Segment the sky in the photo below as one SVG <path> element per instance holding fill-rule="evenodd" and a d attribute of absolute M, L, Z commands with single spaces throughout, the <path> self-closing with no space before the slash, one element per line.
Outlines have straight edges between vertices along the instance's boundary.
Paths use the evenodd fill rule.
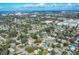
<path fill-rule="evenodd" d="M 47 10 L 51 11 L 49 10 L 53 11 L 66 10 L 75 10 L 79 11 L 79 4 L 77 3 L 0 3 L 0 12 L 5 11 L 47 11 L 45 10 L 49 11 Z"/>

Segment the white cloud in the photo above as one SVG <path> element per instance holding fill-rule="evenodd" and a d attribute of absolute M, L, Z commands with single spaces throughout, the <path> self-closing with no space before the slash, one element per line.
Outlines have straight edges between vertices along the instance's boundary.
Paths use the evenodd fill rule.
<path fill-rule="evenodd" d="M 22 8 L 23 6 L 23 8 L 27 7 L 38 6 L 44 6 L 46 4 L 44 3 L 34 3 L 32 4 L 26 4 L 19 6 L 11 6 L 11 8 Z"/>
<path fill-rule="evenodd" d="M 23 5 L 23 7 L 27 7 L 38 6 L 44 6 L 46 4 L 44 3 L 37 3 L 35 4 L 27 4 Z"/>
<path fill-rule="evenodd" d="M 35 5 L 32 4 L 26 4 L 21 7 L 30 7 Z"/>
<path fill-rule="evenodd" d="M 39 3 L 35 6 L 44 6 L 46 4 L 44 3 Z"/>

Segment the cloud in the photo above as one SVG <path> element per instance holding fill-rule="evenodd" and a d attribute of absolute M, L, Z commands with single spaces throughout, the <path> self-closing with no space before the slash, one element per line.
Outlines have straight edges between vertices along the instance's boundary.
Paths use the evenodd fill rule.
<path fill-rule="evenodd" d="M 44 3 L 38 3 L 34 4 L 26 4 L 21 7 L 27 7 L 38 6 L 44 6 L 46 4 Z"/>
<path fill-rule="evenodd" d="M 45 3 L 39 3 L 35 6 L 45 6 Z"/>
<path fill-rule="evenodd" d="M 21 7 L 31 7 L 35 5 L 32 4 L 26 4 Z"/>
<path fill-rule="evenodd" d="M 45 3 L 33 3 L 29 4 L 26 4 L 18 6 L 11 6 L 10 8 L 18 9 L 23 8 L 25 8 L 28 7 L 26 8 L 30 7 L 39 6 L 37 7 L 41 6 L 45 6 Z"/>

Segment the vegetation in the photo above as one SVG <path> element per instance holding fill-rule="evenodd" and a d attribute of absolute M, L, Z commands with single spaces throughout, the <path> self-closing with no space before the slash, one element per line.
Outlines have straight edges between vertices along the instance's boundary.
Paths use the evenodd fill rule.
<path fill-rule="evenodd" d="M 42 13 L 44 12 L 40 13 L 42 12 L 38 13 L 32 13 L 24 14 L 24 13 L 21 15 L 17 14 L 19 15 L 13 14 L 14 15 L 6 14 L 4 15 L 6 16 L 1 15 L 0 18 L 0 54 L 33 54 L 31 53 L 35 54 L 35 53 L 40 55 L 49 54 L 53 55 L 57 54 L 61 55 L 59 54 L 66 55 L 70 53 L 70 52 L 74 55 L 79 54 L 79 43 L 77 38 L 75 38 L 77 37 L 75 36 L 79 34 L 79 27 L 77 23 L 79 23 L 79 19 L 76 18 L 79 16 L 75 16 L 78 14 L 76 13 L 74 13 L 73 16 L 71 14 L 67 15 L 65 11 L 64 16 L 62 12 L 50 12 Z M 75 44 L 74 51 L 71 51 L 68 47 L 72 45 Z M 68 20 L 72 20 L 72 22 L 70 21 Z M 75 21 L 76 23 L 74 23 Z"/>

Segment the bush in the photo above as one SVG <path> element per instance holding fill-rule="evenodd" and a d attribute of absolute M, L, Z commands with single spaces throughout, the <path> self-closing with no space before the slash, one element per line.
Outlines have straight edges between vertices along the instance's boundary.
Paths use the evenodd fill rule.
<path fill-rule="evenodd" d="M 24 49 L 26 50 L 26 51 L 30 53 L 34 52 L 34 49 L 32 47 L 28 47 Z"/>
<path fill-rule="evenodd" d="M 35 40 L 35 43 L 41 43 L 43 39 L 39 38 Z"/>
<path fill-rule="evenodd" d="M 30 35 L 33 39 L 37 39 L 37 38 L 36 34 L 31 33 Z"/>

